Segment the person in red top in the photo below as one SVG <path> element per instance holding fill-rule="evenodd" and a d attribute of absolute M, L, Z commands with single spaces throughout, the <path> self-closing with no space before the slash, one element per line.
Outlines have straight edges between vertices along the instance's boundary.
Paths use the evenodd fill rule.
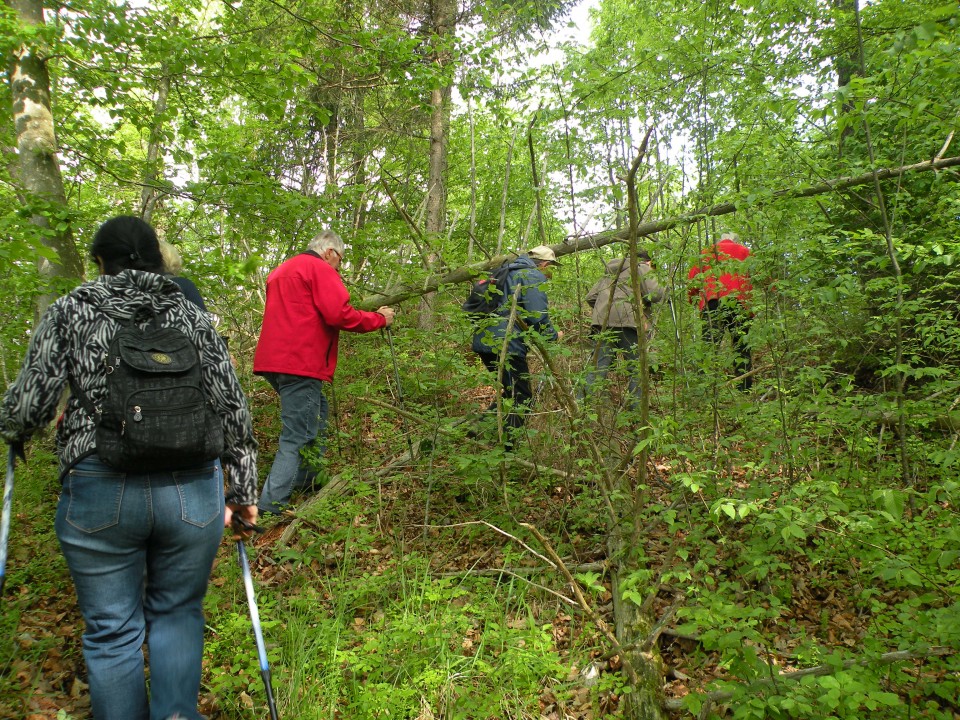
<path fill-rule="evenodd" d="M 339 331 L 363 333 L 390 326 L 395 318 L 393 309 L 384 305 L 375 312 L 360 311 L 350 305 L 350 296 L 338 273 L 345 251 L 343 239 L 328 229 L 315 236 L 308 245 L 308 250 L 289 259 L 273 270 L 267 278 L 264 317 L 254 359 L 254 373 L 264 377 L 280 396 L 282 425 L 278 450 L 258 503 L 260 514 L 277 513 L 288 503 L 294 490 L 310 486 L 316 473 L 301 456 L 302 450 L 319 442 L 318 455 L 323 453 L 322 438 L 326 429 L 328 406 L 321 383 L 333 381 L 337 363 Z"/>
<path fill-rule="evenodd" d="M 688 293 L 691 300 L 697 299 L 702 321 L 704 339 L 716 345 L 721 343 L 726 332 L 730 332 L 735 354 L 734 367 L 738 377 L 751 372 L 752 368 L 751 350 L 747 341 L 752 315 L 749 307 L 752 290 L 749 274 L 741 265 L 750 255 L 749 249 L 738 241 L 736 233 L 724 233 L 717 244 L 704 250 L 701 255 L 699 264 L 691 268 L 688 275 L 691 285 Z M 747 390 L 752 387 L 752 375 L 748 375 L 740 382 L 740 389 Z"/>

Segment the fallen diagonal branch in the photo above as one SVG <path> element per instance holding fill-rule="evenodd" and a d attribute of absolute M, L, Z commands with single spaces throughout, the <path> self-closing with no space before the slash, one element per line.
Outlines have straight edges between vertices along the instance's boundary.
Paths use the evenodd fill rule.
<path fill-rule="evenodd" d="M 502 574 L 506 574 L 519 577 L 542 574 L 556 570 L 553 565 L 547 566 L 498 568 L 494 567 L 477 569 L 471 568 L 464 570 L 451 571 L 439 573 L 437 577 L 461 577 L 465 575 L 491 577 L 496 577 Z M 605 572 L 607 568 L 607 561 L 580 564 L 570 567 L 571 572 Z"/>
<path fill-rule="evenodd" d="M 343 494 L 351 489 L 353 485 L 363 479 L 349 473 L 335 475 L 316 493 L 296 508 L 295 512 L 299 514 L 325 499 Z M 398 467 L 402 466 L 411 461 L 418 455 L 422 440 L 412 442 L 410 449 L 394 459 L 387 462 L 373 472 L 373 477 L 381 477 L 392 472 Z M 302 521 L 301 517 L 294 517 L 277 542 L 281 546 L 288 545 Z"/>
<path fill-rule="evenodd" d="M 888 180 L 919 172 L 944 170 L 960 165 L 960 155 L 891 168 L 883 168 L 856 176 L 847 176 L 828 180 L 816 185 L 775 191 L 751 203 L 751 207 L 761 207 L 785 200 L 805 198 Z M 487 270 L 495 268 L 516 257 L 515 252 L 496 256 L 485 262 L 466 265 L 447 273 L 430 276 L 415 286 L 401 284 L 384 292 L 368 296 L 356 303 L 356 307 L 371 311 L 383 305 L 396 305 L 406 300 L 437 291 L 441 287 L 466 282 Z M 635 231 L 636 237 L 644 237 L 679 226 L 693 224 L 706 217 L 715 217 L 734 213 L 744 204 L 737 201 L 729 201 L 682 215 L 638 224 Z M 593 249 L 628 239 L 629 230 L 615 231 L 610 230 L 551 246 L 558 257 L 579 251 Z"/>

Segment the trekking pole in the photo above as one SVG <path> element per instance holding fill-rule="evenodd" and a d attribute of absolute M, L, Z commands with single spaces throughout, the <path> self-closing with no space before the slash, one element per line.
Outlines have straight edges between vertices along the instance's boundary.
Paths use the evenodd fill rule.
<path fill-rule="evenodd" d="M 269 666 L 262 631 L 247 554 L 242 536 L 238 535 L 237 542 L 238 556 L 243 578 L 258 654 L 260 667 L 267 698 L 271 720 L 278 720 L 277 711 L 272 688 Z M 234 514 L 233 523 L 235 531 L 246 531 L 263 532 L 263 528 L 248 522 Z"/>
<path fill-rule="evenodd" d="M 401 410 L 405 411 L 405 407 L 400 384 L 400 378 L 397 359 L 393 342 L 391 328 L 387 325 L 384 329 L 387 338 L 393 365 L 398 401 Z M 411 462 L 414 460 L 414 452 L 411 438 L 407 430 L 405 419 L 401 416 L 401 426 L 407 441 Z"/>
<path fill-rule="evenodd" d="M 2 518 L 0 518 L 0 596 L 2 594 L 5 578 L 5 569 L 7 554 L 10 517 L 12 506 L 12 496 L 14 477 L 15 452 L 12 444 L 9 449 L 8 462 L 3 498 Z"/>
<path fill-rule="evenodd" d="M 343 457 L 340 435 L 340 423 L 339 408 L 333 379 L 330 382 L 331 404 L 334 417 L 334 435 L 338 457 Z"/>
<path fill-rule="evenodd" d="M 5 579 L 5 570 L 7 555 L 10 519 L 12 507 L 12 497 L 14 482 L 14 472 L 16 457 L 24 458 L 22 445 L 11 444 L 9 448 L 8 461 L 3 497 L 2 517 L 0 517 L 0 595 L 2 595 Z"/>

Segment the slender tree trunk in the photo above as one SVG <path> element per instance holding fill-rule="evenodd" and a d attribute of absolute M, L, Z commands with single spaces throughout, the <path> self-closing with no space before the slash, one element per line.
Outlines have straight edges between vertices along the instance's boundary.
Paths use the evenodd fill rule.
<path fill-rule="evenodd" d="M 644 640 L 652 633 L 653 619 L 648 611 L 620 595 L 620 574 L 641 570 L 639 559 L 645 555 L 640 546 L 643 540 L 639 520 L 639 510 L 646 501 L 648 445 L 643 441 L 637 465 L 638 471 L 634 488 L 624 488 L 625 496 L 633 498 L 627 514 L 608 540 L 608 547 L 617 551 L 614 572 L 613 598 L 616 624 L 616 636 L 622 647 L 635 649 L 627 651 L 629 662 L 636 676 L 634 691 L 625 698 L 624 717 L 628 720 L 660 720 L 665 716 L 662 709 L 663 693 L 663 679 L 662 666 L 655 645 L 645 649 Z M 639 212 L 636 188 L 636 175 L 645 157 L 653 127 L 646 132 L 637 156 L 631 165 L 627 180 L 628 229 L 633 310 L 640 352 L 641 394 L 641 442 L 649 436 L 649 378 L 646 329 L 638 265 L 638 240 Z M 633 528 L 626 542 L 619 536 L 627 527 L 628 520 Z M 645 593 L 656 593 L 656 588 L 643 588 Z"/>
<path fill-rule="evenodd" d="M 432 240 L 441 236 L 445 225 L 446 203 L 446 186 L 451 87 L 447 86 L 433 90 L 431 94 L 431 114 L 429 168 L 429 183 L 426 206 L 425 228 Z"/>
<path fill-rule="evenodd" d="M 443 86 L 433 89 L 430 98 L 431 112 L 430 131 L 429 172 L 426 205 L 425 228 L 429 248 L 436 248 L 445 226 L 447 188 L 447 161 L 451 104 L 452 81 L 446 80 Z M 453 40 L 456 5 L 455 0 L 432 0 L 430 8 L 431 22 L 436 46 L 432 58 L 434 63 L 444 69 L 451 61 L 451 54 L 448 45 Z M 423 330 L 433 328 L 434 318 L 432 304 L 433 294 L 428 292 L 421 299 L 420 325 Z M 439 258 L 432 249 L 428 256 L 428 270 L 435 268 Z"/>
<path fill-rule="evenodd" d="M 159 199 L 158 181 L 162 176 L 163 163 L 160 159 L 163 122 L 163 117 L 166 111 L 171 80 L 165 64 L 161 69 L 161 76 L 158 87 L 154 111 L 154 122 L 151 130 L 141 196 L 141 218 L 150 224 Z M 175 19 L 172 27 L 178 26 Z"/>
<path fill-rule="evenodd" d="M 476 163 L 475 131 L 472 107 L 472 103 L 468 102 L 467 106 L 470 135 L 470 210 L 468 236 L 467 259 L 467 263 L 471 263 L 473 259 L 476 225 L 476 190 L 477 192 Z"/>
<path fill-rule="evenodd" d="M 838 88 L 845 88 L 849 85 L 854 76 L 862 74 L 858 60 L 858 47 L 855 38 L 858 9 L 858 0 L 832 0 L 835 19 L 834 23 L 836 54 L 833 59 Z M 854 123 L 846 123 L 838 138 L 838 156 L 842 158 L 844 151 L 844 143 L 854 132 Z M 854 113 L 856 109 L 852 99 L 848 95 L 841 105 L 841 115 L 848 115 Z M 846 45 L 848 49 L 846 55 L 839 49 Z"/>
<path fill-rule="evenodd" d="M 505 163 L 504 178 L 501 201 L 497 241 L 495 254 L 500 255 L 503 250 L 503 244 L 505 236 L 506 218 L 506 214 L 509 198 L 509 185 L 512 163 L 512 157 L 517 135 L 521 126 L 515 125 L 507 151 Z"/>
<path fill-rule="evenodd" d="M 612 591 L 616 637 L 622 647 L 630 649 L 625 650 L 624 666 L 633 668 L 635 677 L 628 680 L 632 685 L 631 693 L 625 697 L 623 716 L 626 720 L 662 720 L 666 717 L 663 708 L 663 678 L 662 663 L 656 653 L 642 646 L 642 640 L 651 634 L 653 627 L 652 619 L 634 602 L 622 599 L 621 579 L 635 563 L 627 560 L 633 553 L 621 535 L 625 528 L 614 528 L 608 536 L 608 556 L 614 560 L 611 565 Z"/>
<path fill-rule="evenodd" d="M 56 252 L 57 260 L 38 259 L 39 273 L 51 281 L 51 293 L 37 300 L 37 314 L 43 313 L 57 289 L 58 280 L 81 280 L 84 274 L 83 262 L 73 240 L 63 182 L 57 157 L 57 148 L 50 94 L 50 83 L 46 57 L 40 47 L 24 44 L 10 58 L 10 85 L 19 159 L 19 181 L 31 210 L 31 222 L 41 229 L 42 243 Z M 27 27 L 36 27 L 44 24 L 42 3 L 38 0 L 8 0 L 9 6 L 15 11 L 20 22 Z"/>

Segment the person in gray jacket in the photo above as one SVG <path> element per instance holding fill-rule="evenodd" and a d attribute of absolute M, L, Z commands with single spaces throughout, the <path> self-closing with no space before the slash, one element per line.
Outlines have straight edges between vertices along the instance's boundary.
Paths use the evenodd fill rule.
<path fill-rule="evenodd" d="M 605 274 L 588 292 L 586 299 L 592 309 L 591 320 L 591 330 L 596 343 L 592 358 L 594 366 L 585 378 L 582 396 L 586 396 L 597 381 L 605 378 L 610 366 L 617 355 L 621 354 L 635 369 L 639 367 L 639 336 L 633 304 L 633 293 L 629 257 L 613 259 L 605 264 Z M 652 340 L 653 332 L 651 309 L 653 304 L 664 301 L 664 293 L 655 276 L 649 254 L 641 249 L 638 253 L 638 270 L 643 309 L 642 317 L 648 343 Z M 640 397 L 641 391 L 638 371 L 632 370 L 629 374 L 630 405 L 634 406 Z"/>
<path fill-rule="evenodd" d="M 533 399 L 527 360 L 528 347 L 523 328 L 538 333 L 544 340 L 555 341 L 561 336 L 550 322 L 547 297 L 541 286 L 549 278 L 553 266 L 558 265 L 554 251 L 546 246 L 536 246 L 509 263 L 502 304 L 490 320 L 478 323 L 473 336 L 472 349 L 477 353 L 487 369 L 495 375 L 500 375 L 501 356 L 504 340 L 507 340 L 506 354 L 503 358 L 502 383 L 504 398 L 513 400 L 513 408 L 507 415 L 506 424 L 513 432 L 524 424 L 523 413 Z M 495 398 L 487 412 L 495 412 L 498 404 Z M 509 438 L 506 446 L 511 447 Z"/>

